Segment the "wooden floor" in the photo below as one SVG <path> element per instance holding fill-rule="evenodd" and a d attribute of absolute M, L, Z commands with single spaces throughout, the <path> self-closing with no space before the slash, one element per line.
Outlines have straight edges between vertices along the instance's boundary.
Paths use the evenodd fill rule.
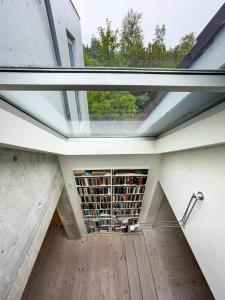
<path fill-rule="evenodd" d="M 22 299 L 39 300 L 51 299 L 70 300 L 115 299 L 119 300 L 128 299 L 138 300 L 143 299 L 158 299 L 162 300 L 179 299 L 185 299 L 189 300 L 196 299 L 214 299 L 210 291 L 186 241 L 180 229 L 161 230 L 157 229 L 151 230 L 145 230 L 143 234 L 139 233 L 130 235 L 124 234 L 113 234 L 97 236 L 90 236 L 81 240 L 68 241 L 62 227 L 51 224 L 26 288 Z"/>

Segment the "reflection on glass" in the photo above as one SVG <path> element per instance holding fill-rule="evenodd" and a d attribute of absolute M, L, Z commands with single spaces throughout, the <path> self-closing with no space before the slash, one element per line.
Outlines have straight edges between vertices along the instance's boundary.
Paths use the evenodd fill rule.
<path fill-rule="evenodd" d="M 221 93 L 206 93 L 172 92 L 162 93 L 156 92 L 144 91 L 79 91 L 79 104 L 74 97 L 74 92 L 31 92 L 16 92 L 1 92 L 1 96 L 6 101 L 14 105 L 49 127 L 67 137 L 152 137 L 156 137 L 169 130 L 220 103 L 225 100 L 225 95 Z M 66 100 L 63 94 L 67 95 Z"/>

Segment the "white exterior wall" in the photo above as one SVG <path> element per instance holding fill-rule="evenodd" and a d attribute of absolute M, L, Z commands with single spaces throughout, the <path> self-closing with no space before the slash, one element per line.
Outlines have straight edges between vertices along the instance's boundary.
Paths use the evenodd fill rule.
<path fill-rule="evenodd" d="M 184 229 L 184 233 L 214 295 L 216 300 L 221 300 L 225 299 L 225 287 L 224 283 L 225 273 L 225 196 L 225 146 L 218 146 L 204 149 L 186 151 L 168 154 L 163 155 L 160 171 L 160 182 L 162 187 L 177 218 L 181 218 L 193 192 L 203 191 L 205 197 L 204 201 L 196 205 Z"/>

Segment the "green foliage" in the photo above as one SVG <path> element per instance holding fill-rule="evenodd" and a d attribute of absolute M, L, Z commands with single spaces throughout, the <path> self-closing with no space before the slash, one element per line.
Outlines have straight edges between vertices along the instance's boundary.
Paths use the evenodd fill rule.
<path fill-rule="evenodd" d="M 191 34 L 186 34 L 185 36 L 181 38 L 180 43 L 175 47 L 174 52 L 174 53 L 176 64 L 180 63 L 187 54 L 188 54 L 195 44 L 195 38 L 194 33 L 189 33 Z"/>
<path fill-rule="evenodd" d="M 102 92 L 96 91 L 91 91 L 87 93 L 88 98 L 89 114 L 91 117 L 91 119 L 98 119 L 103 116 L 109 113 L 107 112 L 110 111 L 110 105 L 109 96 L 110 92 L 100 91 Z"/>
<path fill-rule="evenodd" d="M 136 101 L 135 97 L 130 93 L 125 91 L 124 92 L 96 91 L 88 92 L 88 98 L 89 112 L 91 119 L 97 120 L 102 119 L 106 119 L 111 120 L 109 119 L 117 120 L 124 119 L 128 120 L 133 118 L 136 113 L 136 105 L 135 101 Z"/>
<path fill-rule="evenodd" d="M 165 58 L 166 54 L 166 49 L 165 40 L 166 30 L 165 25 L 162 25 L 161 28 L 158 24 L 155 29 L 155 38 L 154 36 L 153 42 L 148 44 L 148 50 L 147 55 L 149 59 L 149 63 L 151 67 L 163 67 L 164 65 Z"/>
<path fill-rule="evenodd" d="M 91 45 L 89 48 L 88 46 L 84 47 L 85 58 L 87 63 L 86 65 L 97 66 L 113 66 L 117 64 L 117 50 L 119 45 L 118 42 L 118 30 L 113 30 L 111 26 L 111 22 L 107 18 L 106 21 L 106 26 L 104 27 L 99 27 L 98 30 L 98 38 L 94 36 L 93 35 L 91 41 Z"/>
<path fill-rule="evenodd" d="M 118 30 L 114 31 L 111 26 L 111 22 L 107 18 L 106 23 L 106 27 L 100 27 L 98 28 L 99 38 L 97 45 L 98 55 L 98 59 L 100 63 L 103 63 L 103 65 L 111 65 L 111 66 L 115 65 L 116 61 L 116 52 L 119 44 L 118 43 Z"/>
<path fill-rule="evenodd" d="M 134 12 L 133 9 L 129 10 L 122 23 L 121 33 L 119 47 L 120 49 L 119 54 L 122 65 L 133 67 L 140 66 L 140 63 L 145 55 L 143 31 L 141 26 L 142 18 L 142 14 L 135 12 Z"/>
<path fill-rule="evenodd" d="M 142 14 L 138 13 L 131 9 L 123 19 L 121 29 L 117 30 L 112 30 L 111 22 L 107 18 L 105 26 L 98 28 L 98 37 L 92 37 L 90 46 L 84 46 L 84 60 L 86 66 L 101 66 L 134 67 L 156 67 L 173 68 L 177 66 L 194 46 L 195 42 L 195 38 L 194 33 L 190 33 L 181 38 L 180 43 L 173 48 L 167 48 L 165 43 L 166 31 L 165 25 L 155 27 L 154 37 L 145 48 L 142 26 Z M 145 108 L 154 98 L 155 94 L 149 92 L 144 94 L 136 92 L 88 92 L 88 96 L 89 112 L 92 119 L 113 119 L 117 120 L 124 119 L 131 119 L 141 115 Z"/>
<path fill-rule="evenodd" d="M 150 99 L 151 96 L 147 93 L 144 94 L 136 96 L 136 105 L 138 109 L 139 112 L 142 112 L 146 106 L 150 101 L 151 97 Z"/>
<path fill-rule="evenodd" d="M 97 66 L 95 67 L 99 66 L 98 67 L 102 66 L 99 62 L 99 61 L 94 58 L 89 54 L 87 53 L 89 52 L 84 52 L 84 62 L 85 66 Z"/>

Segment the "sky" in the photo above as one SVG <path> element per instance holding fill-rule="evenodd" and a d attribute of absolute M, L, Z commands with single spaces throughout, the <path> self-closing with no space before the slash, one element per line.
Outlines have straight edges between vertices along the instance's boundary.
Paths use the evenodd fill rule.
<path fill-rule="evenodd" d="M 179 41 L 181 37 L 190 32 L 194 32 L 197 36 L 212 18 L 219 9 L 225 2 L 221 0 L 72 0 L 81 18 L 81 26 L 83 42 L 85 45 L 90 43 L 92 34 L 97 35 L 97 28 L 100 26 L 104 26 L 106 18 L 111 19 L 113 29 L 120 28 L 123 17 L 127 14 L 128 9 L 132 8 L 136 11 L 142 13 L 143 17 L 142 25 L 145 38 L 145 44 L 153 39 L 155 26 L 165 24 L 167 29 L 166 44 L 169 48 L 175 46 Z"/>

